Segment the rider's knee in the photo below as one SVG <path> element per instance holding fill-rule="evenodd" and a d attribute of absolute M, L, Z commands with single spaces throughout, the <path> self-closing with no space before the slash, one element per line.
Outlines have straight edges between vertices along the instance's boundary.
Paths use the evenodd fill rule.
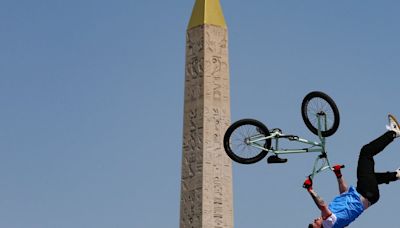
<path fill-rule="evenodd" d="M 380 196 L 379 192 L 371 193 L 373 192 L 367 192 L 366 194 L 366 198 L 370 201 L 371 205 L 372 205 L 379 201 Z"/>
<path fill-rule="evenodd" d="M 367 144 L 363 146 L 360 151 L 360 156 L 371 157 L 373 157 L 373 151 L 371 147 L 371 145 Z"/>

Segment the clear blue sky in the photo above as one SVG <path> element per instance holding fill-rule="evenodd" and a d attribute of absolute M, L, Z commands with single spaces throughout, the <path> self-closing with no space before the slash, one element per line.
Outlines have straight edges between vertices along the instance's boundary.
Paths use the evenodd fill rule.
<path fill-rule="evenodd" d="M 185 32 L 194 1 L 170 1 L 86 0 L 54 1 L 1 0 L 0 10 L 0 228 L 139 228 L 178 228 L 179 213 L 184 76 Z M 328 151 L 333 162 L 346 164 L 344 174 L 349 183 L 356 183 L 355 171 L 359 148 L 385 131 L 386 116 L 389 111 L 400 117 L 400 29 L 400 2 L 395 0 L 379 1 L 366 0 L 342 1 L 255 1 L 221 0 L 229 31 L 229 49 L 231 80 L 231 102 L 232 121 L 249 117 L 261 120 L 270 128 L 279 127 L 286 133 L 292 133 L 314 139 L 301 120 L 300 106 L 303 96 L 311 90 L 321 90 L 331 95 L 339 105 L 342 121 L 338 132 L 328 139 Z M 313 156 L 293 155 L 285 165 L 267 165 L 265 161 L 249 166 L 233 164 L 235 228 L 303 227 L 319 213 L 301 185 L 312 166 Z M 400 182 L 381 187 L 381 201 L 366 212 L 350 227 L 398 227 L 400 223 L 394 216 L 398 213 Z M 396 140 L 383 154 L 376 158 L 377 170 L 394 170 L 400 166 L 400 141 Z M 337 188 L 333 174 L 325 173 L 315 179 L 315 189 L 328 201 L 336 195 Z"/>

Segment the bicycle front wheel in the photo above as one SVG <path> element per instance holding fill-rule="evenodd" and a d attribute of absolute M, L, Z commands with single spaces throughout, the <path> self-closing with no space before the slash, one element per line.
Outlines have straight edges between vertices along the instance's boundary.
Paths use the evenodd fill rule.
<path fill-rule="evenodd" d="M 224 140 L 223 142 L 225 150 L 228 156 L 233 160 L 239 163 L 244 164 L 250 164 L 258 162 L 262 159 L 267 155 L 268 151 L 264 150 L 263 148 L 267 149 L 271 149 L 271 139 L 264 139 L 270 135 L 268 128 L 262 123 L 256 120 L 252 119 L 242 119 L 232 124 L 227 130 L 224 136 Z"/>
<path fill-rule="evenodd" d="M 317 136 L 320 129 L 322 137 L 328 137 L 334 134 L 337 130 L 339 126 L 340 118 L 338 109 L 333 99 L 326 94 L 322 92 L 318 91 L 313 91 L 305 96 L 302 103 L 301 110 L 303 119 L 308 129 Z"/>

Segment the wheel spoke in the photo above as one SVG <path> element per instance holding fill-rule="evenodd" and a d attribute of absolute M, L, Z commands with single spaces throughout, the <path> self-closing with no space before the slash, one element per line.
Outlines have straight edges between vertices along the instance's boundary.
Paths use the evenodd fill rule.
<path fill-rule="evenodd" d="M 313 126 L 317 129 L 318 129 L 318 119 L 317 115 L 322 112 L 326 114 L 325 115 L 327 125 L 327 129 L 325 129 L 325 130 L 329 130 L 333 126 L 334 120 L 334 113 L 331 106 L 330 105 L 327 101 L 321 98 L 317 97 L 315 97 L 310 100 L 307 105 L 307 114 L 308 118 Z M 322 129 L 323 131 L 325 123 L 323 118 L 319 119 L 321 120 Z"/>
<path fill-rule="evenodd" d="M 237 156 L 248 159 L 248 158 L 252 158 L 258 155 L 261 149 L 254 147 L 254 145 L 246 143 L 246 139 L 247 140 L 258 135 L 260 135 L 260 133 L 257 127 L 252 125 L 243 125 L 234 130 L 230 138 L 230 146 Z M 265 144 L 265 140 L 256 141 L 258 145 L 259 144 L 263 145 Z"/>

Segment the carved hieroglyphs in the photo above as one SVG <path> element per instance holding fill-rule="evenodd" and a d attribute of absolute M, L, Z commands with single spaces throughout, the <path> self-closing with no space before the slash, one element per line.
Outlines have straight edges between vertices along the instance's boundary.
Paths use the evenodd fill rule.
<path fill-rule="evenodd" d="M 229 69 L 228 60 L 228 44 L 226 27 L 205 23 L 187 30 L 185 83 L 184 110 L 183 148 L 182 165 L 180 228 L 233 228 L 232 178 L 232 162 L 223 150 L 223 136 L 230 123 Z M 208 0 L 197 0 L 207 2 Z"/>

